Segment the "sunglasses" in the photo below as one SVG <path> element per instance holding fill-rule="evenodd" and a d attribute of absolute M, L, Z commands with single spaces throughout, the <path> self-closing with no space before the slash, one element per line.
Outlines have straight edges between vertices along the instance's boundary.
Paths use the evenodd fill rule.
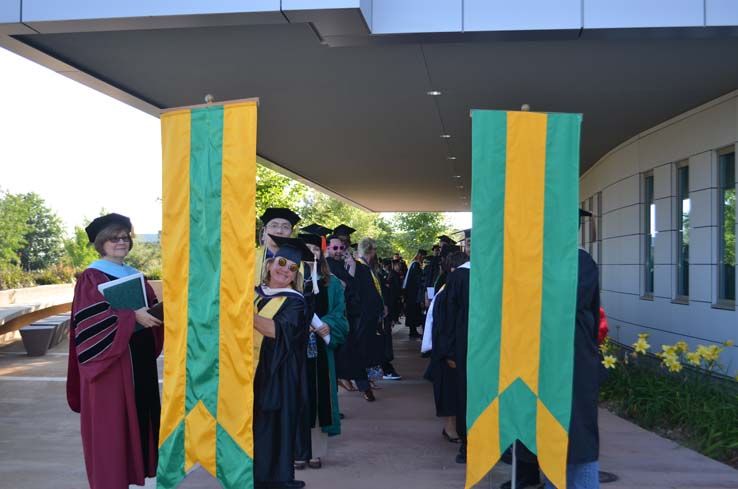
<path fill-rule="evenodd" d="M 277 260 L 278 265 L 284 268 L 287 264 L 287 260 L 283 257 L 279 257 Z M 288 269 L 292 272 L 297 272 L 299 267 L 295 264 L 293 263 L 289 265 Z"/>
<path fill-rule="evenodd" d="M 346 246 L 344 245 L 332 245 L 334 246 L 330 246 L 327 248 L 335 251 L 340 250 L 342 251 L 346 249 Z"/>
<path fill-rule="evenodd" d="M 108 239 L 109 242 L 114 243 L 130 243 L 131 239 L 130 236 L 123 236 L 119 237 L 113 237 Z"/>

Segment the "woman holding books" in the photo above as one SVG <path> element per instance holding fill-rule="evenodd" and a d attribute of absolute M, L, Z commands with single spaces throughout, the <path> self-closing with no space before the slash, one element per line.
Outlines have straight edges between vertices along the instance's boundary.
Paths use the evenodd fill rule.
<path fill-rule="evenodd" d="M 129 218 L 113 213 L 96 218 L 85 229 L 100 257 L 81 274 L 76 284 L 71 314 L 69 359 L 67 382 L 67 397 L 70 408 L 80 414 L 82 443 L 88 479 L 91 489 L 127 489 L 130 484 L 144 485 L 144 478 L 156 476 L 160 405 L 156 359 L 161 352 L 163 344 L 162 321 L 148 313 L 148 307 L 157 302 L 154 291 L 137 270 L 123 263 L 133 244 L 131 238 L 132 226 Z M 120 307 L 120 293 L 114 294 L 116 289 L 134 292 L 124 307 Z"/>
<path fill-rule="evenodd" d="M 313 261 L 312 255 L 301 240 L 269 235 L 279 248 L 275 255 L 264 262 L 265 272 L 262 283 L 255 287 L 254 329 L 264 336 L 254 379 L 254 418 L 253 422 L 254 452 L 253 475 L 256 489 L 283 489 L 304 487 L 305 483 L 294 479 L 293 459 L 300 408 L 308 403 L 308 388 L 304 380 L 308 334 L 308 322 L 306 318 L 306 302 L 301 292 L 302 280 L 298 272 L 302 261 Z"/>

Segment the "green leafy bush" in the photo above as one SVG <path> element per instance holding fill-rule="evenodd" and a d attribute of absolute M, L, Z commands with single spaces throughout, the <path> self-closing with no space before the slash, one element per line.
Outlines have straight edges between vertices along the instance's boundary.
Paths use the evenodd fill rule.
<path fill-rule="evenodd" d="M 75 278 L 76 272 L 73 267 L 60 265 L 54 265 L 33 273 L 33 279 L 37 285 L 46 285 L 72 283 Z"/>
<path fill-rule="evenodd" d="M 0 290 L 13 289 L 17 288 L 30 287 L 36 285 L 32 275 L 25 272 L 18 266 L 8 265 L 0 265 Z"/>
<path fill-rule="evenodd" d="M 616 413 L 647 429 L 652 430 L 677 441 L 708 456 L 738 468 L 738 383 L 728 377 L 720 375 L 717 371 L 721 366 L 717 362 L 718 355 L 724 348 L 732 346 L 732 341 L 709 347 L 700 344 L 695 352 L 690 352 L 685 344 L 662 345 L 662 352 L 656 355 L 645 354 L 649 346 L 646 342 L 647 335 L 641 335 L 633 350 L 625 346 L 611 343 L 605 345 L 605 357 L 618 358 L 611 364 L 609 377 L 600 390 L 600 400 Z"/>

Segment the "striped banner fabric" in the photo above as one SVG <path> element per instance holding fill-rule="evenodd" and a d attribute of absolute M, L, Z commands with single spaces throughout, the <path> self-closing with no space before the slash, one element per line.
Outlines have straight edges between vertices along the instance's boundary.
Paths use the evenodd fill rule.
<path fill-rule="evenodd" d="M 474 110 L 472 120 L 472 203 L 474 239 L 471 263 L 467 374 L 467 426 L 468 430 L 467 489 L 479 482 L 498 460 L 502 452 L 518 438 L 537 455 L 543 472 L 560 489 L 566 488 L 566 462 L 572 397 L 573 357 L 578 260 L 577 230 L 578 225 L 579 153 L 581 115 Z"/>

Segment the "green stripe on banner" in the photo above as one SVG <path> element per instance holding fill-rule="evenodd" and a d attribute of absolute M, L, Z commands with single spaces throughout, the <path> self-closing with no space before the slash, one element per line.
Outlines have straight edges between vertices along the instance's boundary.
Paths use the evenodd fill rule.
<path fill-rule="evenodd" d="M 253 487 L 253 461 L 241 448 L 221 426 L 217 424 L 216 452 L 217 468 L 217 477 L 224 487 L 235 488 L 249 488 Z"/>
<path fill-rule="evenodd" d="M 184 436 L 185 434 L 185 423 L 183 419 L 177 426 L 170 436 L 163 442 L 159 448 L 159 461 L 157 469 L 157 489 L 172 489 L 176 488 L 186 475 L 184 470 L 185 462 Z"/>
<path fill-rule="evenodd" d="M 500 396 L 499 419 L 499 433 L 500 453 L 508 447 L 517 439 L 523 442 L 530 451 L 537 454 L 536 431 L 537 398 L 527 385 L 518 377 Z"/>
<path fill-rule="evenodd" d="M 543 288 L 542 292 L 539 382 L 539 397 L 551 413 L 567 431 L 571 412 L 575 317 L 578 273 L 578 248 L 579 138 L 581 123 L 581 114 L 549 114 L 547 124 L 546 161 L 546 176 L 544 206 Z"/>
<path fill-rule="evenodd" d="M 469 430 L 476 420 L 499 393 L 500 330 L 502 314 L 503 251 L 507 129 L 507 117 L 505 112 L 493 111 L 473 111 L 472 156 L 472 211 L 473 221 L 471 270 L 470 271 L 469 338 L 485 338 L 485 341 L 474 341 L 469 343 L 467 368 L 468 388 L 467 426 Z"/>
<path fill-rule="evenodd" d="M 214 418 L 217 413 L 219 350 L 220 271 L 221 261 L 221 205 L 223 106 L 195 109 L 191 111 L 190 203 L 190 238 L 188 299 L 187 374 L 186 415 L 200 399 Z"/>

